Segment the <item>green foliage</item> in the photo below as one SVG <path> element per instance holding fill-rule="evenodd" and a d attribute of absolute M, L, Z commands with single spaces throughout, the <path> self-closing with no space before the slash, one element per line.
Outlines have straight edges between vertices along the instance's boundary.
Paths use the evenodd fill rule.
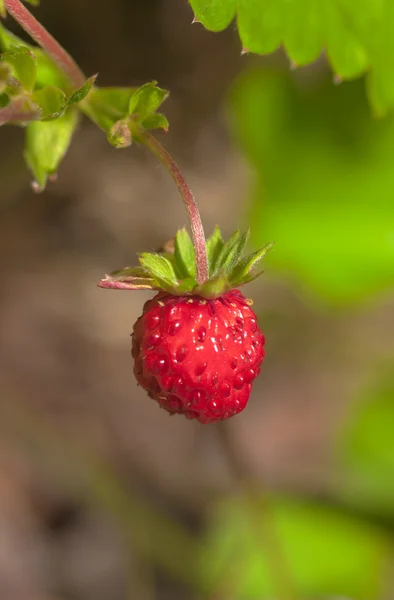
<path fill-rule="evenodd" d="M 35 83 L 37 71 L 37 61 L 35 56 L 31 50 L 23 46 L 14 46 L 14 47 L 1 55 L 1 61 L 11 66 L 13 75 L 19 82 L 22 88 L 27 91 L 31 91 L 33 88 Z"/>
<path fill-rule="evenodd" d="M 198 295 L 208 299 L 218 297 L 227 291 L 245 284 L 261 274 L 254 269 L 270 248 L 271 244 L 260 250 L 242 258 L 249 236 L 249 229 L 242 236 L 238 230 L 224 243 L 222 239 L 220 230 L 217 226 L 212 235 L 207 241 L 207 252 L 209 279 L 199 286 L 196 279 L 195 253 L 192 241 L 186 229 L 179 230 L 174 239 L 173 249 L 159 253 L 144 253 L 140 255 L 140 261 L 143 271 L 138 268 L 127 268 L 113 272 L 98 283 L 99 287 L 118 289 L 146 289 L 146 284 L 150 279 L 152 289 L 160 289 L 176 295 Z M 144 278 L 143 287 L 139 286 L 136 277 Z"/>
<path fill-rule="evenodd" d="M 384 514 L 394 518 L 394 446 L 393 442 L 394 422 L 394 377 L 392 371 L 385 375 L 379 383 L 369 387 L 353 405 L 342 427 L 337 448 L 338 472 L 342 474 L 342 483 L 341 493 L 346 500 L 354 506 L 376 514 Z"/>
<path fill-rule="evenodd" d="M 42 119 L 48 119 L 53 118 L 53 115 L 57 115 L 61 113 L 66 102 L 66 95 L 61 89 L 54 86 L 47 86 L 37 90 L 32 97 L 36 105 L 40 108 Z"/>
<path fill-rule="evenodd" d="M 47 177 L 57 169 L 71 138 L 72 128 L 66 126 L 78 123 L 76 118 L 64 118 L 71 107 L 81 111 L 106 132 L 108 141 L 117 148 L 126 148 L 146 130 L 153 129 L 168 129 L 168 122 L 163 114 L 155 112 L 168 96 L 168 92 L 159 88 L 155 82 L 148 83 L 138 88 L 98 88 L 94 86 L 96 76 L 90 77 L 79 90 L 72 89 L 66 77 L 46 54 L 40 49 L 25 43 L 0 25 L 0 48 L 3 52 L 0 58 L 0 108 L 9 108 L 4 122 L 0 114 L 0 124 L 7 122 L 23 125 L 29 121 L 53 121 L 62 118 L 62 124 L 29 125 L 26 138 L 25 158 L 36 179 L 36 189 L 41 190 L 45 188 Z M 49 146 L 39 147 L 44 143 L 55 143 L 52 159 Z M 18 117 L 12 119 L 11 112 Z"/>
<path fill-rule="evenodd" d="M 389 556 L 388 542 L 381 531 L 356 518 L 330 507 L 303 501 L 280 498 L 264 498 L 259 509 L 257 498 L 252 510 L 250 502 L 241 499 L 237 500 L 228 499 L 216 505 L 211 515 L 210 523 L 201 558 L 201 575 L 203 584 L 210 596 L 226 597 L 230 595 L 233 600 L 261 600 L 279 597 L 279 589 L 287 574 L 294 584 L 299 595 L 306 598 L 314 598 L 328 596 L 342 596 L 360 600 L 367 600 L 380 597 L 385 585 L 386 567 Z M 276 547 L 271 545 L 277 542 L 283 552 L 284 565 Z M 266 532 L 275 527 L 275 540 Z M 274 563 L 268 559 L 274 557 Z"/>
<path fill-rule="evenodd" d="M 210 31 L 222 31 L 236 17 L 240 37 L 244 48 L 251 52 L 262 54 L 272 53 L 282 45 L 293 63 L 298 66 L 309 64 L 315 61 L 324 50 L 335 73 L 343 79 L 354 79 L 364 73 L 368 73 L 368 96 L 376 113 L 382 115 L 394 104 L 394 4 L 389 0 L 334 0 L 318 2 L 314 0 L 189 0 L 196 17 Z"/>
<path fill-rule="evenodd" d="M 128 111 L 130 100 L 136 88 L 120 87 L 111 87 L 105 88 L 95 87 L 90 94 L 89 98 L 89 102 L 84 104 L 81 108 L 84 113 L 97 125 L 104 131 L 108 133 L 116 123 L 126 118 Z"/>
<path fill-rule="evenodd" d="M 56 173 L 59 165 L 67 150 L 78 122 L 78 114 L 75 110 L 71 109 L 58 119 L 51 121 L 35 121 L 30 123 L 26 129 L 25 159 L 29 167 L 32 172 L 39 187 L 38 191 L 44 189 L 49 176 Z"/>
<path fill-rule="evenodd" d="M 231 125 L 237 142 L 254 168 L 255 178 L 251 192 L 252 202 L 253 241 L 258 247 L 266 238 L 277 241 L 276 250 L 267 257 L 271 272 L 276 271 L 295 279 L 300 288 L 331 305 L 343 305 L 361 302 L 391 288 L 394 283 L 394 205 L 392 199 L 394 191 L 394 118 L 388 117 L 383 121 L 372 120 L 358 81 L 336 87 L 325 77 L 310 85 L 299 83 L 289 76 L 254 69 L 240 77 L 230 98 Z"/>
<path fill-rule="evenodd" d="M 95 88 L 89 96 L 88 101 L 82 103 L 81 108 L 84 113 L 105 132 L 110 143 L 116 147 L 121 148 L 129 146 L 134 138 L 137 142 L 141 131 L 153 129 L 168 129 L 168 122 L 164 115 L 156 112 L 168 96 L 168 92 L 158 87 L 156 82 L 150 82 L 138 88 Z"/>

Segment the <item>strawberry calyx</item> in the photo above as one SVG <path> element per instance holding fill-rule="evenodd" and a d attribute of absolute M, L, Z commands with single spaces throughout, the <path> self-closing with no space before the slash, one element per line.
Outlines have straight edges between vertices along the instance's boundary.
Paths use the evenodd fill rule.
<path fill-rule="evenodd" d="M 238 230 L 224 242 L 218 225 L 206 242 L 209 275 L 207 280 L 199 285 L 196 279 L 195 251 L 189 234 L 185 228 L 178 231 L 174 239 L 167 243 L 160 252 L 139 254 L 139 266 L 133 267 L 126 267 L 105 276 L 98 284 L 100 288 L 130 290 L 157 290 L 180 296 L 191 295 L 196 295 L 206 299 L 218 298 L 226 292 L 250 282 L 262 274 L 258 267 L 260 262 L 272 247 L 273 243 L 268 244 L 262 248 L 243 257 L 250 233 L 249 227 L 243 234 Z"/>

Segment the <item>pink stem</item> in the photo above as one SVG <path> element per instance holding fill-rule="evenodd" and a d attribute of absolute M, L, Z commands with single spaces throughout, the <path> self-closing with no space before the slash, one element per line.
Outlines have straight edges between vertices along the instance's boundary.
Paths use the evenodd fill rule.
<path fill-rule="evenodd" d="M 43 48 L 46 52 L 66 75 L 77 89 L 83 86 L 87 78 L 72 58 L 60 44 L 55 39 L 37 20 L 21 2 L 20 0 L 4 0 L 5 7 L 9 13 L 30 36 L 37 44 Z"/>
<path fill-rule="evenodd" d="M 195 250 L 196 272 L 196 280 L 199 285 L 203 284 L 208 278 L 208 267 L 205 236 L 200 214 L 195 199 L 178 166 L 167 150 L 149 133 L 146 131 L 137 137 L 140 141 L 156 155 L 170 174 L 176 184 L 181 195 L 189 217 L 191 228 L 193 243 Z"/>
<path fill-rule="evenodd" d="M 17 102 L 13 104 L 0 109 L 0 126 L 12 122 L 26 122 L 40 119 L 41 112 L 38 108 L 26 110 L 23 105 L 24 100 L 21 102 Z"/>

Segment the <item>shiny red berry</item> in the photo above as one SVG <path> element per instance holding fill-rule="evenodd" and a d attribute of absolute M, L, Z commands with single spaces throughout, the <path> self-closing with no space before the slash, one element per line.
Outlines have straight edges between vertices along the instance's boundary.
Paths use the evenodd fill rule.
<path fill-rule="evenodd" d="M 132 355 L 134 359 L 134 373 L 139 383 L 160 406 L 172 414 L 177 413 L 184 414 L 187 418 L 206 423 L 227 419 L 242 411 L 248 402 L 253 381 L 260 372 L 260 366 L 264 358 L 264 337 L 258 326 L 256 316 L 239 290 L 232 290 L 215 299 L 207 300 L 197 296 L 177 296 L 161 292 L 145 304 L 142 316 L 136 322 L 133 332 Z"/>

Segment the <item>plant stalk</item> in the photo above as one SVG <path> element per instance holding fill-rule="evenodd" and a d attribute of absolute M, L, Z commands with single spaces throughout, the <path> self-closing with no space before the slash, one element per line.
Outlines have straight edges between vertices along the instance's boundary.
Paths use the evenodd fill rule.
<path fill-rule="evenodd" d="M 37 108 L 32 108 L 27 111 L 23 104 L 24 100 L 21 102 L 17 102 L 13 104 L 0 109 L 0 126 L 10 123 L 18 122 L 22 123 L 26 123 L 31 121 L 40 119 L 41 111 Z"/>
<path fill-rule="evenodd" d="M 20 0 L 4 0 L 5 7 L 8 12 L 14 19 L 35 42 L 44 49 L 47 54 L 53 59 L 58 66 L 65 74 L 76 89 L 82 87 L 86 80 L 85 75 L 69 54 L 57 41 L 39 22 L 21 2 Z"/>
<path fill-rule="evenodd" d="M 194 197 L 184 177 L 177 164 L 168 151 L 158 142 L 156 138 L 147 131 L 139 132 L 138 140 L 146 146 L 159 159 L 171 176 L 176 184 L 183 200 L 190 221 L 193 243 L 195 249 L 196 277 L 197 282 L 200 286 L 209 278 L 205 236 L 200 214 Z"/>

